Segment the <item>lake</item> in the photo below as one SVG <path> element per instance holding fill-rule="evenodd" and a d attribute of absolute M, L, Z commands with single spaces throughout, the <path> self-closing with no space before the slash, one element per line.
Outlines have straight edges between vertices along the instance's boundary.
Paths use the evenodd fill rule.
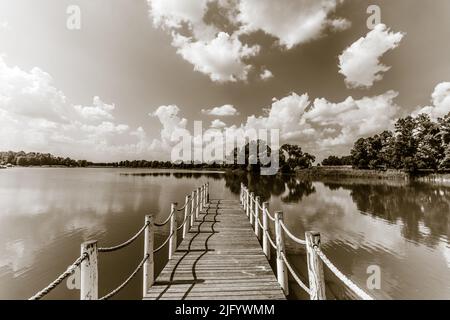
<path fill-rule="evenodd" d="M 26 299 L 44 287 L 67 268 L 80 255 L 80 244 L 86 240 L 97 239 L 100 246 L 111 246 L 127 240 L 144 224 L 144 215 L 152 213 L 159 222 L 169 215 L 170 202 L 184 203 L 184 196 L 205 182 L 210 182 L 210 194 L 213 199 L 238 199 L 241 181 L 270 205 L 270 211 L 283 210 L 286 223 L 294 234 L 304 239 L 304 232 L 312 230 L 321 232 L 323 250 L 339 269 L 370 294 L 379 299 L 450 299 L 450 187 L 436 184 L 400 181 L 362 180 L 340 180 L 304 181 L 291 176 L 264 177 L 242 174 L 168 171 L 164 170 L 95 168 L 77 169 L 55 168 L 14 168 L 0 171 L 0 299 Z M 99 296 L 104 295 L 120 284 L 134 269 L 142 258 L 144 241 L 140 239 L 125 249 L 99 256 Z M 331 298 L 352 298 L 351 294 L 326 269 L 327 295 Z M 304 280 L 306 275 L 305 251 L 287 240 L 288 253 Z M 115 299 L 141 299 L 142 275 L 138 275 L 119 295 Z M 379 266 L 381 271 L 381 290 L 366 289 L 367 268 L 372 265 Z M 79 290 L 68 290 L 64 282 L 46 297 L 52 299 L 79 299 Z M 156 254 L 156 273 L 160 271 L 167 260 L 167 249 Z M 156 244 L 161 243 L 169 233 L 168 228 L 163 228 L 156 233 Z M 291 298 L 305 298 L 304 294 L 291 282 Z"/>

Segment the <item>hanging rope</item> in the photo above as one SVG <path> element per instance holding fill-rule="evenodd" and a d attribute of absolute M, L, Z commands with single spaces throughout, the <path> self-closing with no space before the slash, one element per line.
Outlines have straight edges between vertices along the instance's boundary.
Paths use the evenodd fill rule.
<path fill-rule="evenodd" d="M 88 257 L 88 253 L 85 253 L 79 257 L 73 264 L 68 267 L 64 273 L 63 273 L 56 279 L 46 287 L 40 291 L 30 298 L 28 299 L 31 300 L 38 300 L 45 296 L 46 295 L 62 282 L 62 281 L 68 277 L 74 272 L 75 268 L 79 267 L 82 262 Z"/>
<path fill-rule="evenodd" d="M 271 238 L 269 233 L 266 229 L 265 233 L 266 232 L 267 237 L 269 241 L 269 242 L 274 249 L 276 249 L 276 245 Z"/>
<path fill-rule="evenodd" d="M 274 222 L 275 221 L 275 217 L 271 216 L 269 210 L 266 210 L 267 215 L 270 220 Z"/>
<path fill-rule="evenodd" d="M 181 225 L 177 227 L 177 231 L 181 230 L 187 222 L 191 216 L 193 214 L 188 214 L 190 215 L 186 215 L 186 218 L 185 216 L 184 220 Z"/>
<path fill-rule="evenodd" d="M 308 287 L 303 283 L 293 268 L 288 261 L 283 251 L 281 254 L 282 258 L 290 273 L 294 279 L 303 290 L 305 290 L 310 296 L 310 291 Z"/>
<path fill-rule="evenodd" d="M 261 222 L 259 218 L 257 219 L 256 219 L 258 223 L 258 225 L 262 228 L 260 229 L 264 229 L 264 227 Z"/>
<path fill-rule="evenodd" d="M 177 211 L 181 211 L 184 210 L 187 205 L 188 205 L 189 201 L 189 200 L 186 202 L 185 203 L 181 208 L 177 209 Z"/>
<path fill-rule="evenodd" d="M 148 226 L 149 224 L 149 222 L 147 222 L 134 236 L 125 242 L 116 246 L 103 248 L 98 248 L 98 251 L 101 252 L 110 252 L 118 250 L 123 248 L 127 246 L 136 240 Z"/>
<path fill-rule="evenodd" d="M 291 233 L 286 226 L 283 221 L 280 221 L 280 224 L 283 229 L 288 236 L 295 242 L 302 245 L 306 245 L 306 241 L 299 238 L 298 238 Z"/>
<path fill-rule="evenodd" d="M 374 299 L 360 288 L 352 281 L 340 271 L 337 268 L 328 258 L 321 250 L 319 247 L 314 247 L 314 249 L 319 256 L 323 262 L 346 286 L 350 289 L 360 298 L 364 300 L 372 300 Z"/>
<path fill-rule="evenodd" d="M 169 241 L 172 237 L 174 235 L 175 231 L 171 233 L 169 237 L 168 235 L 168 237 L 158 248 L 153 250 L 153 253 L 156 253 L 162 249 Z"/>
<path fill-rule="evenodd" d="M 100 298 L 99 300 L 106 300 L 117 294 L 119 292 L 130 282 L 143 266 L 147 259 L 149 258 L 149 254 L 147 254 L 142 260 L 137 267 L 133 272 L 122 284 L 112 291 L 106 295 Z"/>
<path fill-rule="evenodd" d="M 159 223 L 156 223 L 155 221 L 154 225 L 158 227 L 161 227 L 165 225 L 169 222 L 171 218 L 175 213 L 177 211 L 173 210 L 175 211 L 172 211 L 168 217 L 163 222 Z"/>

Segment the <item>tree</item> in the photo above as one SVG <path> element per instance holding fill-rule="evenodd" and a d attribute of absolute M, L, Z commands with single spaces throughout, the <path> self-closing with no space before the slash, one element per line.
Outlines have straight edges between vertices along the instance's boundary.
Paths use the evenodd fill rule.
<path fill-rule="evenodd" d="M 288 144 L 284 144 L 280 149 L 279 159 L 282 172 L 292 172 L 298 169 L 303 169 L 311 167 L 315 160 L 315 156 L 303 152 L 300 146 Z"/>
<path fill-rule="evenodd" d="M 441 161 L 444 157 L 445 148 L 442 144 L 441 133 L 438 123 L 433 122 L 427 114 L 421 114 L 416 119 L 416 130 L 415 137 L 417 141 L 417 150 L 414 159 L 415 165 L 417 169 L 437 169 Z"/>
<path fill-rule="evenodd" d="M 409 171 L 415 171 L 416 167 L 414 161 L 414 157 L 417 150 L 418 142 L 415 136 L 416 122 L 414 118 L 410 116 L 409 117 L 398 119 L 395 125 L 395 140 L 393 150 L 393 166 L 396 168 L 402 168 Z"/>
<path fill-rule="evenodd" d="M 353 166 L 361 169 L 368 168 L 369 163 L 368 156 L 367 143 L 365 138 L 360 138 L 355 142 L 354 146 L 351 151 L 351 155 L 353 164 Z"/>

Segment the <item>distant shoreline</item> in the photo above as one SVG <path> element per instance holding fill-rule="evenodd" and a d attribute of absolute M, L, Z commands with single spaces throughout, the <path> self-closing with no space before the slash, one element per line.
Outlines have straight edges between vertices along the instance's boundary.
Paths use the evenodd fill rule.
<path fill-rule="evenodd" d="M 56 168 L 79 169 L 99 169 L 103 168 L 114 169 L 120 169 L 125 170 L 123 169 L 144 170 L 169 170 L 183 172 L 216 172 L 223 173 L 227 171 L 223 169 L 207 168 L 184 169 L 182 168 L 161 168 L 139 167 L 128 167 L 106 166 L 100 166 L 102 165 L 96 166 L 96 165 L 80 167 L 75 167 L 60 165 L 53 165 L 31 166 L 21 166 L 16 165 L 5 169 L 22 168 Z"/>
<path fill-rule="evenodd" d="M 323 166 L 319 167 L 313 167 L 306 169 L 299 169 L 292 174 L 302 179 L 359 179 L 409 181 L 434 182 L 450 184 L 450 173 L 425 171 L 411 174 L 402 170 L 391 169 L 383 170 L 356 169 L 349 166 L 340 166 L 330 167 Z M 94 165 L 83 167 L 72 167 L 61 165 L 44 165 L 42 166 L 16 166 L 3 169 L 24 168 L 53 168 L 82 169 L 101 169 L 136 170 L 134 171 L 143 170 L 163 171 L 167 170 L 179 172 L 218 173 L 248 173 L 250 172 L 240 169 L 196 168 L 189 169 L 177 168 L 157 168 L 135 167 L 99 166 Z"/>
<path fill-rule="evenodd" d="M 440 172 L 423 171 L 411 174 L 402 170 L 389 169 L 385 170 L 373 170 L 355 169 L 349 166 L 345 166 L 341 167 L 314 167 L 307 169 L 301 169 L 296 172 L 296 175 L 301 178 L 316 179 L 326 178 L 339 179 L 348 179 L 352 178 L 363 179 L 390 180 L 396 180 L 432 182 L 439 182 L 450 183 L 450 173 L 444 172 L 438 173 Z"/>

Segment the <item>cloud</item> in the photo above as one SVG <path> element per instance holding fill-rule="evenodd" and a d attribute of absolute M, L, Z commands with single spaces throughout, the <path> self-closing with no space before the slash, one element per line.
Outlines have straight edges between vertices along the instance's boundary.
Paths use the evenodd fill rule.
<path fill-rule="evenodd" d="M 234 82 L 238 80 L 246 80 L 251 66 L 247 64 L 242 60 L 256 55 L 259 51 L 259 47 L 243 45 L 237 36 L 231 35 L 224 32 L 219 32 L 217 37 L 210 41 L 196 41 L 191 38 L 186 37 L 179 34 L 174 34 L 173 44 L 177 49 L 177 53 L 181 55 L 184 59 L 194 65 L 194 70 L 199 71 L 210 76 L 211 80 L 219 82 Z"/>
<path fill-rule="evenodd" d="M 204 23 L 204 16 L 207 11 L 208 3 L 212 0 L 148 0 L 150 8 L 150 13 L 155 26 L 164 28 L 170 31 L 173 39 L 172 44 L 177 50 L 178 54 L 194 66 L 194 70 L 207 75 L 215 82 L 235 82 L 241 80 L 247 80 L 248 73 L 252 66 L 243 61 L 255 55 L 260 51 L 258 46 L 250 46 L 243 44 L 235 34 L 230 34 L 220 31 L 213 25 Z M 188 36 L 181 34 L 185 25 L 192 34 L 192 36 Z"/>
<path fill-rule="evenodd" d="M 403 38 L 405 34 L 400 32 L 396 33 L 392 32 L 383 24 L 379 24 L 364 37 L 360 38 L 349 47 L 345 49 L 343 53 L 339 56 L 339 73 L 345 76 L 345 81 L 348 87 L 353 88 L 361 87 L 365 88 L 369 88 L 377 81 L 383 79 L 383 73 L 388 71 L 391 68 L 380 63 L 381 57 L 387 52 L 396 48 Z"/>
<path fill-rule="evenodd" d="M 350 97 L 339 103 L 332 103 L 323 98 L 314 100 L 313 106 L 304 116 L 305 121 L 311 125 L 315 131 L 321 133 L 317 136 L 318 140 L 319 149 L 325 149 L 331 147 L 350 147 L 359 137 L 372 135 L 392 128 L 393 124 L 398 113 L 398 106 L 394 103 L 394 99 L 399 95 L 394 91 L 389 91 L 384 94 L 372 97 L 364 97 L 358 100 Z M 336 131 L 326 131 L 331 129 Z"/>
<path fill-rule="evenodd" d="M 332 30 L 337 32 L 346 30 L 350 28 L 352 24 L 349 20 L 342 18 L 339 18 L 332 20 L 329 24 Z"/>
<path fill-rule="evenodd" d="M 201 23 L 207 8 L 207 0 L 148 0 L 154 24 L 158 26 L 163 25 L 173 28 L 180 28 L 182 23 L 184 22 L 192 24 Z"/>
<path fill-rule="evenodd" d="M 267 69 L 265 69 L 261 72 L 260 76 L 261 80 L 270 80 L 268 79 L 273 78 L 273 75 L 271 71 Z"/>
<path fill-rule="evenodd" d="M 216 119 L 211 122 L 211 126 L 210 126 L 211 128 L 218 129 L 226 127 L 226 123 L 225 123 L 222 121 L 218 119 Z"/>
<path fill-rule="evenodd" d="M 150 14 L 156 27 L 162 27 L 170 30 L 177 29 L 181 29 L 185 24 L 194 33 L 195 37 L 202 39 L 213 37 L 217 31 L 215 27 L 204 23 L 204 16 L 207 11 L 208 4 L 212 0 L 147 0 L 150 8 Z"/>
<path fill-rule="evenodd" d="M 109 104 L 105 103 L 97 96 L 93 98 L 93 102 L 92 106 L 85 106 L 77 105 L 73 107 L 84 119 L 89 120 L 97 120 L 104 119 L 113 120 L 114 118 L 111 113 L 115 108 L 115 104 Z"/>
<path fill-rule="evenodd" d="M 245 44 L 240 36 L 261 30 L 277 39 L 282 46 L 289 49 L 295 46 L 312 40 L 322 36 L 327 29 L 338 31 L 344 30 L 350 26 L 350 22 L 342 18 L 330 18 L 336 7 L 343 0 L 281 0 L 277 1 L 263 0 L 147 0 L 154 26 L 167 30 L 173 38 L 172 45 L 176 48 L 179 55 L 194 66 L 194 70 L 209 76 L 213 82 L 227 82 L 246 81 L 252 68 L 250 59 L 259 54 L 261 46 Z M 213 19 L 205 19 L 212 8 L 211 4 L 215 4 L 221 12 L 221 17 L 226 19 L 227 30 L 220 29 Z M 264 76 L 270 76 L 267 71 Z"/>
<path fill-rule="evenodd" d="M 441 118 L 450 113 L 450 82 L 442 82 L 436 86 L 431 96 L 432 106 L 428 106 L 421 108 L 414 112 L 414 115 L 416 115 L 424 113 L 429 115 L 433 119 Z"/>
<path fill-rule="evenodd" d="M 299 143 L 313 153 L 319 155 L 331 148 L 340 153 L 349 148 L 357 138 L 374 134 L 392 127 L 398 109 L 393 100 L 398 94 L 393 91 L 389 91 L 384 94 L 372 97 L 365 97 L 359 100 L 349 97 L 342 102 L 334 103 L 322 98 L 316 99 L 311 103 L 308 94 L 299 95 L 295 93 L 273 102 L 266 116 L 250 116 L 243 126 L 245 130 L 254 129 L 280 129 L 280 138 L 281 142 Z"/>
<path fill-rule="evenodd" d="M 245 33 L 261 30 L 268 34 L 273 36 L 279 40 L 280 44 L 289 49 L 297 45 L 305 43 L 320 37 L 329 25 L 335 30 L 349 28 L 349 22 L 341 18 L 334 20 L 329 18 L 330 14 L 334 11 L 337 5 L 341 1 L 331 0 L 280 0 L 276 1 L 268 0 L 240 0 L 238 6 L 239 12 L 238 17 L 238 21 L 242 24 L 241 31 Z"/>
<path fill-rule="evenodd" d="M 92 103 L 87 105 L 72 104 L 68 102 L 65 94 L 54 86 L 52 76 L 39 68 L 33 68 L 29 72 L 16 67 L 8 66 L 0 54 L 0 150 L 23 150 L 45 152 L 50 152 L 55 154 L 102 161 L 132 156 L 139 152 L 143 152 L 141 137 L 132 132 L 127 124 L 117 123 L 112 113 L 115 108 L 114 104 L 105 103 L 98 97 L 94 97 Z M 151 153 L 149 144 L 144 152 Z"/>
<path fill-rule="evenodd" d="M 207 115 L 214 116 L 232 116 L 239 115 L 239 113 L 233 105 L 231 105 L 227 104 L 220 107 L 216 107 L 212 109 L 206 109 L 208 110 L 202 109 L 202 113 Z"/>
<path fill-rule="evenodd" d="M 399 109 L 394 101 L 399 93 L 393 91 L 389 91 L 381 95 L 356 99 L 349 97 L 340 102 L 331 102 L 323 98 L 318 98 L 312 101 L 307 94 L 292 93 L 280 99 L 274 99 L 270 107 L 265 109 L 262 115 L 251 115 L 239 125 L 228 126 L 218 119 L 211 123 L 211 128 L 225 130 L 232 136 L 245 136 L 250 132 L 257 132 L 261 129 L 266 130 L 274 129 L 280 132 L 280 143 L 300 144 L 305 150 L 314 154 L 320 159 L 324 158 L 330 154 L 346 155 L 355 141 L 362 136 L 370 136 L 385 130 L 392 129 Z M 171 116 L 163 118 L 161 122 L 163 126 L 161 144 L 171 148 L 181 138 L 177 135 L 178 140 L 170 140 L 170 136 L 163 133 L 167 128 L 167 118 L 173 124 L 170 128 L 169 132 L 182 129 L 185 136 L 190 136 L 196 141 L 200 141 L 200 136 L 194 136 L 187 128 L 185 120 L 177 116 L 180 111 L 179 107 L 172 107 Z M 199 147 L 202 142 L 197 142 Z M 170 153 L 170 148 L 165 150 Z M 169 139 L 171 144 L 166 143 Z"/>
<path fill-rule="evenodd" d="M 175 105 L 170 105 L 166 106 L 160 106 L 155 112 L 150 115 L 158 118 L 162 126 L 161 133 L 161 148 L 169 148 L 179 141 L 180 136 L 189 132 L 186 130 L 187 120 L 186 118 L 181 118 L 177 115 L 180 111 L 180 108 Z"/>

